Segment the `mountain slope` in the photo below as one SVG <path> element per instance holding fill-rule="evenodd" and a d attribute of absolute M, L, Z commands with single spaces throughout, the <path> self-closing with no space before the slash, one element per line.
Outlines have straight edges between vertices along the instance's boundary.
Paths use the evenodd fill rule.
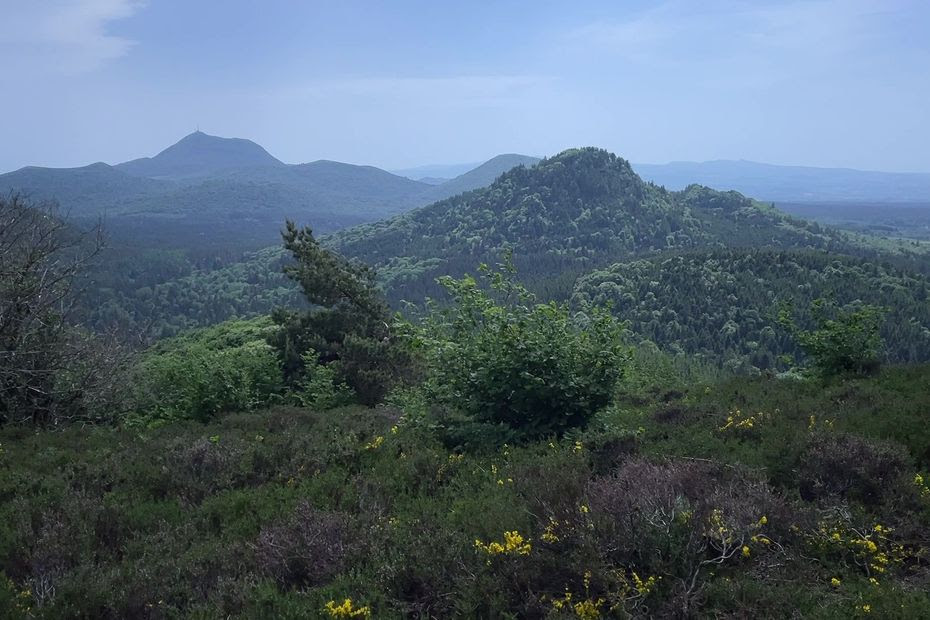
<path fill-rule="evenodd" d="M 0 175 L 0 193 L 21 192 L 36 200 L 57 200 L 64 211 L 72 216 L 95 216 L 122 209 L 125 201 L 139 200 L 173 190 L 177 185 L 168 181 L 136 177 L 103 163 L 97 163 L 76 168 L 57 168 L 26 167 L 16 171 Z"/>
<path fill-rule="evenodd" d="M 516 154 L 503 154 L 494 157 L 481 165 L 437 186 L 431 191 L 430 196 L 433 200 L 438 200 L 490 185 L 496 179 L 502 174 L 517 166 L 531 167 L 539 162 L 539 158 Z"/>
<path fill-rule="evenodd" d="M 151 158 L 142 158 L 119 164 L 115 167 L 130 174 L 147 177 L 181 179 L 194 176 L 205 176 L 225 169 L 254 166 L 267 166 L 276 167 L 285 165 L 267 152 L 264 148 L 249 140 L 237 138 L 222 138 L 195 131 Z"/>
<path fill-rule="evenodd" d="M 912 173 L 889 173 L 848 169 L 793 166 L 782 166 L 746 161 L 719 160 L 706 162 L 674 162 L 660 165 L 650 164 L 637 164 L 633 167 L 645 179 L 673 190 L 678 190 L 695 183 L 722 189 L 731 189 L 767 201 L 864 201 L 905 202 L 930 200 L 930 174 Z"/>
<path fill-rule="evenodd" d="M 853 249 L 855 244 L 840 233 L 796 220 L 734 192 L 719 192 L 694 185 L 683 192 L 670 192 L 642 181 L 625 160 L 598 148 L 568 150 L 529 168 L 519 167 L 505 173 L 489 187 L 450 198 L 383 222 L 365 225 L 336 234 L 329 242 L 341 252 L 379 267 L 390 299 L 418 299 L 438 292 L 432 281 L 438 275 L 473 270 L 478 261 L 494 261 L 505 247 L 511 247 L 525 279 L 545 281 L 549 291 L 567 297 L 573 276 L 629 257 L 690 248 L 757 246 L 784 248 Z"/>

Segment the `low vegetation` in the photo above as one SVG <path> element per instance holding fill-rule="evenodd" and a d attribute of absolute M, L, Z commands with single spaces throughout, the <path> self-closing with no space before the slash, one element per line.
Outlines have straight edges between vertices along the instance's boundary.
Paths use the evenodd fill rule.
<path fill-rule="evenodd" d="M 843 379 L 827 385 L 759 377 L 682 388 L 668 384 L 621 394 L 580 433 L 462 452 L 450 450 L 441 434 L 391 406 L 313 411 L 285 407 L 219 416 L 206 423 L 185 420 L 150 430 L 74 426 L 57 433 L 37 433 L 25 426 L 8 426 L 0 432 L 0 568 L 0 606 L 7 617 L 348 617 L 348 610 L 369 610 L 357 617 L 643 617 L 744 615 L 781 618 L 787 609 L 809 617 L 922 617 L 930 613 L 928 554 L 930 440 L 923 431 L 930 392 L 930 367 L 889 368 L 872 377 Z"/>

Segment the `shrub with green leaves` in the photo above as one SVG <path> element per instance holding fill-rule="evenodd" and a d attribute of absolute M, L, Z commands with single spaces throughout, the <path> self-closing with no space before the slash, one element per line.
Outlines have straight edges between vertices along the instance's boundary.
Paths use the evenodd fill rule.
<path fill-rule="evenodd" d="M 584 426 L 595 412 L 609 403 L 628 360 L 628 351 L 623 342 L 623 326 L 605 310 L 595 309 L 588 315 L 571 316 L 564 305 L 538 303 L 524 286 L 515 281 L 515 270 L 508 260 L 496 270 L 480 265 L 480 276 L 488 286 L 483 287 L 470 275 L 458 280 L 447 276 L 439 281 L 453 299 L 453 305 L 441 309 L 433 304 L 422 326 L 414 329 L 414 344 L 423 351 L 426 370 L 425 389 L 434 401 L 461 412 L 477 422 L 508 427 L 524 437 L 537 437 L 561 433 L 571 428 Z"/>
<path fill-rule="evenodd" d="M 274 329 L 267 317 L 247 321 L 231 321 L 208 329 L 196 330 L 161 343 L 146 355 L 140 364 L 137 382 L 137 406 L 148 420 L 193 419 L 205 421 L 224 411 L 250 410 L 273 403 L 282 388 L 282 373 L 275 351 L 265 340 L 267 333 Z"/>
<path fill-rule="evenodd" d="M 813 330 L 803 330 L 797 327 L 791 314 L 790 308 L 782 308 L 778 321 L 795 336 L 802 348 L 811 359 L 814 367 L 822 376 L 828 377 L 847 373 L 870 374 L 879 369 L 883 344 L 880 334 L 880 330 L 885 310 L 879 307 L 868 305 L 861 305 L 857 307 L 839 308 L 820 298 L 812 303 L 810 310 L 816 326 Z"/>

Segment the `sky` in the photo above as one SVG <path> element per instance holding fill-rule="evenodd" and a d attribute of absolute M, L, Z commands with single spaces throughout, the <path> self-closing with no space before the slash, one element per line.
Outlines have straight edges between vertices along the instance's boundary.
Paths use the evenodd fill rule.
<path fill-rule="evenodd" d="M 479 161 L 507 151 L 544 157 L 574 146 L 600 146 L 637 163 L 745 159 L 770 163 L 930 173 L 930 1 L 916 0 L 691 1 L 471 1 L 159 0 L 0 0 L 0 70 L 5 86 L 0 102 L 0 171 L 28 165 L 77 166 L 99 161 L 113 163 L 154 154 L 198 128 L 213 135 L 250 138 L 288 164 L 327 159 L 392 168 Z"/>

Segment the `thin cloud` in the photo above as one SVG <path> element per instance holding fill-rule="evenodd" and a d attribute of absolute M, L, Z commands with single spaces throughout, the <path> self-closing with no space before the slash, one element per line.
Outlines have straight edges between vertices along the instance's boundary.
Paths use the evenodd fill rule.
<path fill-rule="evenodd" d="M 881 13 L 875 4 L 861 0 L 820 0 L 784 3 L 749 2 L 733 0 L 699 3 L 671 0 L 634 15 L 625 20 L 603 20 L 590 23 L 567 33 L 564 40 L 569 46 L 591 48 L 633 61 L 653 63 L 668 60 L 678 65 L 722 58 L 761 54 L 804 58 L 808 62 L 814 59 L 841 55 L 867 42 L 868 23 Z M 895 2 L 881 8 L 887 12 Z"/>
<path fill-rule="evenodd" d="M 30 74 L 54 73 L 77 74 L 92 71 L 108 62 L 126 55 L 136 42 L 126 38 L 111 34 L 108 29 L 111 22 L 131 16 L 145 4 L 140 0 L 70 0 L 29 1 L 5 0 L 0 3 L 0 51 L 11 67 Z"/>

